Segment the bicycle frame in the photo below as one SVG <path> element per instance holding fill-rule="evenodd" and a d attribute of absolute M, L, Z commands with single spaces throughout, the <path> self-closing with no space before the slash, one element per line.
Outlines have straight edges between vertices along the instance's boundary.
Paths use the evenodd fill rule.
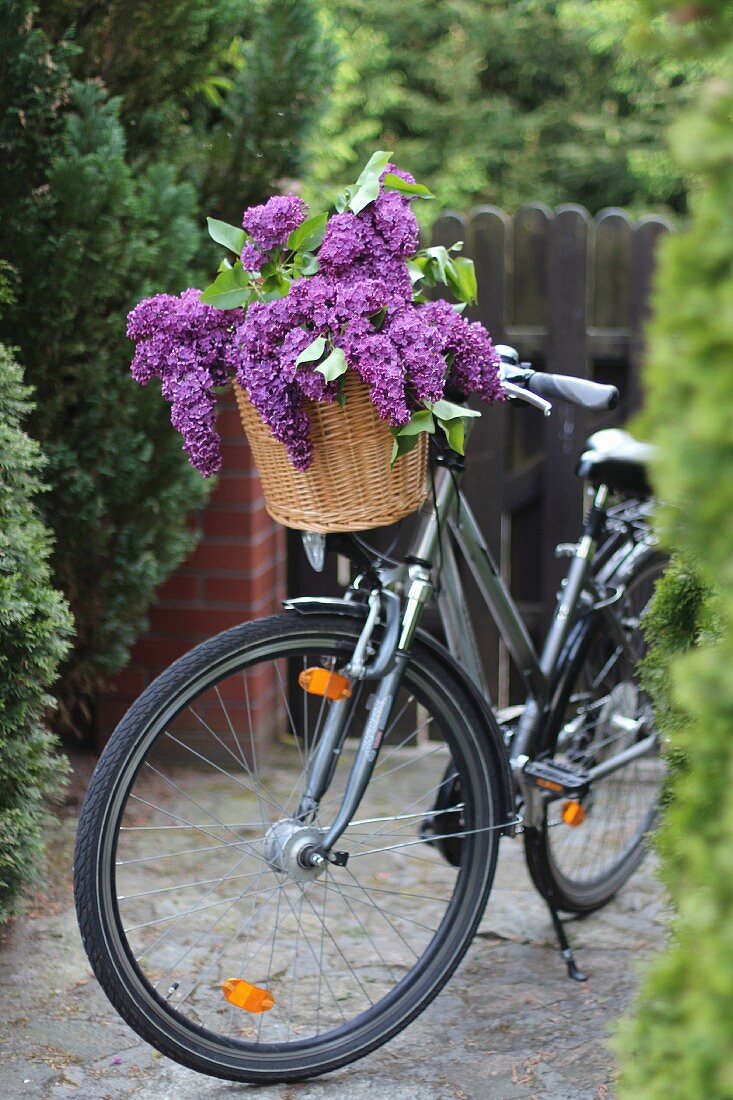
<path fill-rule="evenodd" d="M 489 699 L 489 694 L 471 620 L 467 612 L 456 557 L 449 540 L 440 540 L 440 534 L 447 526 L 469 566 L 477 585 L 527 689 L 528 699 L 515 742 L 514 757 L 529 755 L 541 712 L 550 698 L 557 666 L 578 616 L 582 593 L 589 587 L 590 568 L 602 530 L 609 490 L 604 484 L 597 489 L 571 562 L 541 654 L 537 653 L 520 613 L 504 581 L 468 504 L 460 494 L 455 473 L 441 467 L 435 477 L 434 505 L 424 505 L 410 555 L 424 562 L 434 562 L 440 541 L 441 581 L 437 602 L 449 649 Z M 585 609 L 604 611 L 612 605 L 604 592 L 595 591 L 593 601 Z M 620 644 L 626 647 L 626 639 L 612 615 L 608 615 Z"/>
<path fill-rule="evenodd" d="M 583 525 L 541 654 L 537 652 L 518 609 L 459 486 L 460 471 L 440 465 L 435 473 L 432 498 L 423 505 L 405 564 L 393 570 L 377 570 L 378 586 L 370 588 L 369 609 L 360 641 L 345 672 L 352 677 L 378 679 L 375 696 L 339 811 L 323 842 L 320 853 L 332 859 L 331 850 L 353 815 L 370 779 L 410 645 L 424 608 L 433 594 L 433 570 L 439 558 L 440 584 L 436 599 L 450 652 L 488 703 L 490 699 L 473 626 L 468 615 L 457 561 L 450 539 L 442 536 L 449 531 L 470 567 L 481 594 L 526 685 L 527 697 L 512 744 L 510 764 L 515 786 L 525 802 L 525 823 L 534 825 L 541 809 L 541 794 L 524 776 L 525 765 L 536 756 L 538 735 L 556 683 L 558 667 L 580 613 L 602 613 L 612 636 L 624 651 L 628 646 L 626 635 L 612 608 L 623 589 L 609 591 L 605 580 L 635 553 L 636 542 L 625 534 L 598 578 L 591 577 L 591 564 L 604 531 L 609 487 L 598 486 Z M 304 821 L 314 812 L 330 781 L 343 736 L 349 704 L 345 701 L 332 705 L 311 769 L 297 816 Z M 388 598 L 388 623 L 371 675 L 363 660 L 379 615 L 379 604 Z M 593 768 L 590 778 L 598 778 L 628 762 L 626 753 Z M 395 592 L 406 592 L 399 625 L 394 620 Z M 328 604 L 317 599 L 289 601 L 290 606 Z M 645 741 L 629 750 L 631 757 L 643 754 Z"/>

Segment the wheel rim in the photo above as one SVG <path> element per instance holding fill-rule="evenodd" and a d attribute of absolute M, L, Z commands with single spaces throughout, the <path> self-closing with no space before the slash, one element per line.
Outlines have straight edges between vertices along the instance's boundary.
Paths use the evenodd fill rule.
<path fill-rule="evenodd" d="M 554 878 L 568 893 L 592 899 L 598 890 L 606 895 L 617 879 L 620 886 L 643 854 L 643 839 L 655 822 L 659 798 L 666 773 L 666 763 L 656 742 L 652 750 L 594 784 L 590 797 L 582 804 L 586 814 L 580 826 L 567 825 L 563 817 L 561 800 L 550 804 L 545 821 L 547 847 Z M 565 723 L 558 737 L 555 759 L 585 770 L 606 761 L 648 735 L 654 724 L 650 700 L 638 685 L 637 666 L 647 649 L 639 624 L 663 568 L 660 563 L 653 563 L 630 582 L 624 599 L 623 618 L 632 647 L 629 658 L 599 630 L 592 641 L 578 684 L 570 699 Z M 641 718 L 644 726 L 634 728 Z"/>
<path fill-rule="evenodd" d="M 299 796 L 299 780 L 329 704 L 292 688 L 294 674 L 306 667 L 329 665 L 340 647 L 323 639 L 279 661 L 263 645 L 245 669 L 220 667 L 212 684 L 201 683 L 183 711 L 172 706 L 155 718 L 127 765 L 111 801 L 102 842 L 100 892 L 112 957 L 123 981 L 149 1019 L 163 1024 L 173 1042 L 210 1051 L 212 1058 L 289 1059 L 311 1052 L 331 1055 L 347 1042 L 373 1043 L 375 1029 L 396 1031 L 452 970 L 458 932 L 464 938 L 492 874 L 496 833 L 467 836 L 461 868 L 452 868 L 434 848 L 420 841 L 418 829 L 433 805 L 451 753 L 460 761 L 465 753 L 454 744 L 449 715 L 429 681 L 416 672 L 401 693 L 378 765 L 357 817 L 337 847 L 351 852 L 348 867 L 297 873 L 290 848 L 304 839 L 292 822 Z M 480 763 L 468 751 L 461 804 L 453 808 L 468 829 L 495 824 L 489 796 L 478 794 Z M 275 1005 L 263 1013 L 227 1001 L 221 986 L 229 979 L 245 982 L 273 997 Z M 353 755 L 349 741 L 313 829 L 326 827 L 335 813 Z M 362 684 L 354 694 L 354 725 L 366 698 Z"/>

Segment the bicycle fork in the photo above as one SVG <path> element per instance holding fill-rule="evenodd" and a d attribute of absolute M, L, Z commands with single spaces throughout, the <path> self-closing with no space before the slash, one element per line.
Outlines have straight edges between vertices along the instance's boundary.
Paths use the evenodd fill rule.
<path fill-rule="evenodd" d="M 356 812 L 372 775 L 404 673 L 410 646 L 424 607 L 432 595 L 431 574 L 424 562 L 414 562 L 408 567 L 409 587 L 403 609 L 399 597 L 391 591 L 375 588 L 370 593 L 368 615 L 351 659 L 343 671 L 351 681 L 371 679 L 379 682 L 336 817 L 319 845 L 308 852 L 306 857 L 311 866 L 318 866 L 326 861 L 340 865 L 346 864 L 348 853 L 333 851 L 334 847 Z M 301 822 L 312 820 L 332 778 L 345 737 L 351 700 L 344 698 L 332 703 L 323 732 L 308 771 L 305 791 L 296 815 Z M 368 656 L 373 633 L 380 618 L 385 620 L 384 634 L 375 660 L 369 665 Z"/>

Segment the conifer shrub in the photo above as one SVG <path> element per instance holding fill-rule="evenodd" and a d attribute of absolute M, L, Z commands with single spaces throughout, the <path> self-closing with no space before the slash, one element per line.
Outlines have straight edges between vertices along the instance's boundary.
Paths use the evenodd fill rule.
<path fill-rule="evenodd" d="M 733 126 L 733 14 L 729 3 L 685 4 L 650 0 L 638 4 L 647 34 L 649 16 L 666 9 L 677 31 L 679 55 L 716 57 L 720 73 L 705 85 L 694 108 L 687 111 L 672 131 L 673 150 L 682 166 L 696 178 L 690 229 L 664 241 L 657 280 L 647 373 L 647 432 L 660 448 L 654 478 L 659 498 L 666 502 L 660 517 L 665 541 L 694 561 L 703 584 L 715 589 L 716 634 L 672 661 L 662 673 L 669 685 L 673 722 L 663 707 L 661 716 L 675 752 L 683 755 L 685 766 L 676 771 L 658 840 L 663 875 L 676 911 L 668 947 L 650 967 L 634 1017 L 624 1028 L 618 1045 L 623 1059 L 619 1095 L 630 1100 L 670 1100 L 702 1097 L 719 1100 L 733 1097 L 733 1045 L 729 1039 L 733 1012 L 733 533 Z M 681 629 L 675 613 L 656 623 L 668 653 Z M 677 600 L 676 607 L 684 612 L 685 600 Z"/>
<path fill-rule="evenodd" d="M 28 387 L 23 384 L 22 371 L 7 348 L 0 345 L 0 924 L 4 923 L 18 906 L 23 886 L 36 876 L 41 858 L 45 798 L 62 787 L 66 767 L 55 751 L 56 743 L 43 721 L 53 701 L 47 694 L 69 645 L 71 617 L 64 599 L 52 588 L 49 561 L 52 540 L 37 511 L 35 497 L 42 487 L 39 475 L 44 465 L 40 449 L 21 427 L 30 408 Z"/>
<path fill-rule="evenodd" d="M 191 548 L 190 512 L 207 496 L 207 487 L 189 467 L 157 394 L 140 390 L 128 376 L 132 348 L 125 336 L 126 314 L 139 297 L 155 287 L 178 291 L 191 282 L 192 258 L 201 244 L 194 185 L 181 181 L 177 167 L 162 160 L 134 166 L 128 157 L 118 98 L 110 98 L 99 81 L 74 81 L 69 73 L 69 45 L 52 45 L 33 20 L 33 6 L 23 0 L 13 0 L 2 9 L 5 63 L 0 90 L 0 256 L 11 264 L 16 301 L 0 322 L 0 340 L 19 349 L 18 356 L 35 391 L 35 408 L 28 427 L 48 458 L 45 477 L 50 489 L 39 504 L 56 540 L 51 562 L 55 580 L 69 601 L 77 624 L 73 648 L 62 669 L 58 692 L 61 726 L 87 736 L 92 732 L 94 693 L 125 662 L 155 591 Z"/>
<path fill-rule="evenodd" d="M 653 700 L 657 726 L 667 737 L 683 729 L 689 718 L 673 697 L 671 669 L 674 659 L 694 646 L 714 640 L 717 636 L 713 594 L 702 581 L 694 564 L 678 557 L 674 559 L 656 586 L 653 599 L 645 614 L 643 630 L 649 644 L 641 669 L 643 686 Z"/>
<path fill-rule="evenodd" d="M 63 668 L 58 690 L 61 726 L 87 738 L 94 733 L 94 696 L 100 686 L 126 662 L 156 589 L 192 548 L 191 512 L 206 501 L 207 486 L 189 466 L 158 393 L 140 390 L 128 376 L 133 347 L 125 337 L 126 315 L 139 299 L 158 290 L 173 294 L 201 282 L 200 262 L 209 270 L 203 208 L 241 207 L 281 178 L 300 171 L 303 134 L 329 80 L 328 54 L 315 0 L 161 0 L 115 0 L 94 6 L 79 0 L 9 0 L 0 6 L 0 37 L 3 53 L 0 87 L 0 256 L 12 264 L 17 303 L 0 324 L 0 340 L 17 348 L 37 403 L 30 425 L 48 460 L 43 513 L 55 536 L 53 575 L 70 602 L 76 622 L 75 645 Z"/>

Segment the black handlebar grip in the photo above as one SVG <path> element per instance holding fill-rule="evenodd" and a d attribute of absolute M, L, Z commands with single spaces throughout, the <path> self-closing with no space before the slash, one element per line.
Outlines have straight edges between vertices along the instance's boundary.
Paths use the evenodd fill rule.
<path fill-rule="evenodd" d="M 611 410 L 618 404 L 619 392 L 615 386 L 597 383 L 589 380 L 568 376 L 538 372 L 533 372 L 526 384 L 527 389 L 549 400 L 555 399 L 592 410 Z"/>

